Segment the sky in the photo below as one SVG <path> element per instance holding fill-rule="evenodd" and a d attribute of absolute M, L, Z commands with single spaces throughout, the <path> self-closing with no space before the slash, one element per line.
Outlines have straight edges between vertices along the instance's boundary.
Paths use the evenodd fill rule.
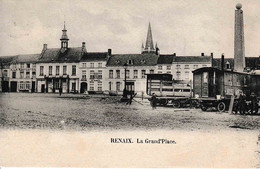
<path fill-rule="evenodd" d="M 149 0 L 72 0 L 54 0 L 50 1 L 46 0 L 0 0 L 0 56 L 40 53 L 45 43 L 48 44 L 48 48 L 59 48 L 64 21 L 66 21 L 67 32 L 69 39 L 69 47 L 80 47 L 82 42 L 86 42 L 87 51 L 92 52 L 104 52 L 111 48 L 113 54 L 132 53 L 140 53 L 142 41 L 145 45 L 149 21 L 151 23 L 154 45 L 157 41 L 161 54 L 170 54 L 175 53 L 179 56 L 196 56 L 202 54 L 209 55 L 214 52 L 214 57 L 219 58 L 223 52 L 226 57 L 234 57 L 234 19 L 235 7 L 237 3 L 241 3 L 244 14 L 245 54 L 248 57 L 258 57 L 260 54 L 260 0 Z"/>

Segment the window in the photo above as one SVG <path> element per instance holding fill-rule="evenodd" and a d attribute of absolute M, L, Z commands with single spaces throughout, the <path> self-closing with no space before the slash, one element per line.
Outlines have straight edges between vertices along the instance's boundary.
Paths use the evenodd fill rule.
<path fill-rule="evenodd" d="M 98 91 L 102 91 L 102 82 L 98 82 Z"/>
<path fill-rule="evenodd" d="M 63 75 L 67 75 L 67 66 L 63 66 Z"/>
<path fill-rule="evenodd" d="M 158 70 L 162 70 L 162 66 L 160 64 L 158 67 Z"/>
<path fill-rule="evenodd" d="M 162 71 L 158 71 L 158 74 L 162 74 Z"/>
<path fill-rule="evenodd" d="M 52 76 L 52 66 L 49 66 L 49 76 Z"/>
<path fill-rule="evenodd" d="M 185 69 L 189 69 L 189 65 L 185 65 Z"/>
<path fill-rule="evenodd" d="M 86 63 L 83 63 L 82 66 L 83 67 L 85 68 L 86 67 Z"/>
<path fill-rule="evenodd" d="M 40 66 L 40 76 L 43 76 L 44 66 Z"/>
<path fill-rule="evenodd" d="M 82 80 L 86 80 L 86 70 L 82 70 Z"/>
<path fill-rule="evenodd" d="M 126 70 L 126 78 L 129 78 L 130 76 L 129 77 L 130 71 L 128 70 Z"/>
<path fill-rule="evenodd" d="M 165 72 L 168 74 L 171 74 L 171 72 L 169 71 Z"/>
<path fill-rule="evenodd" d="M 109 82 L 109 89 L 111 92 L 112 88 L 112 82 Z"/>
<path fill-rule="evenodd" d="M 198 65 L 193 65 L 193 69 L 198 69 Z"/>
<path fill-rule="evenodd" d="M 120 78 L 120 70 L 116 70 L 116 78 Z"/>
<path fill-rule="evenodd" d="M 24 64 L 22 62 L 20 65 L 21 70 L 22 69 L 24 68 Z"/>
<path fill-rule="evenodd" d="M 90 88 L 89 89 L 90 91 L 94 91 L 94 82 L 92 80 L 90 83 Z"/>
<path fill-rule="evenodd" d="M 26 84 L 25 88 L 27 89 L 25 90 L 30 90 L 30 82 L 27 81 Z"/>
<path fill-rule="evenodd" d="M 208 83 L 208 72 L 203 72 L 203 83 Z"/>
<path fill-rule="evenodd" d="M 36 68 L 36 64 L 34 62 L 32 65 L 32 68 Z"/>
<path fill-rule="evenodd" d="M 98 77 L 96 78 L 101 79 L 102 79 L 102 70 L 98 70 Z"/>
<path fill-rule="evenodd" d="M 90 63 L 90 67 L 93 68 L 94 68 L 94 63 Z"/>
<path fill-rule="evenodd" d="M 145 78 L 146 70 L 142 70 L 142 78 Z"/>
<path fill-rule="evenodd" d="M 102 67 L 102 63 L 98 63 L 98 67 Z"/>
<path fill-rule="evenodd" d="M 120 91 L 120 86 L 121 88 L 120 82 L 116 82 L 116 91 Z"/>
<path fill-rule="evenodd" d="M 202 65 L 202 67 L 207 67 L 207 65 Z"/>
<path fill-rule="evenodd" d="M 60 66 L 56 66 L 56 75 L 59 75 L 60 73 Z"/>
<path fill-rule="evenodd" d="M 22 70 L 20 73 L 20 78 L 24 78 L 24 72 Z"/>
<path fill-rule="evenodd" d="M 171 70 L 171 66 L 167 66 L 167 70 Z"/>
<path fill-rule="evenodd" d="M 178 71 L 176 73 L 176 79 L 179 80 L 180 80 L 181 73 L 182 72 Z"/>
<path fill-rule="evenodd" d="M 154 70 L 150 70 L 150 74 L 154 74 Z"/>
<path fill-rule="evenodd" d="M 94 71 L 95 70 L 90 70 L 90 79 L 94 79 L 95 78 Z"/>
<path fill-rule="evenodd" d="M 178 69 L 181 69 L 181 65 L 176 65 L 177 70 Z"/>
<path fill-rule="evenodd" d="M 13 68 L 16 68 L 18 66 L 15 64 L 14 63 Z"/>
<path fill-rule="evenodd" d="M 230 63 L 227 61 L 226 64 L 226 69 L 231 69 Z"/>
<path fill-rule="evenodd" d="M 185 74 L 185 80 L 189 80 L 189 71 L 186 71 Z"/>
<path fill-rule="evenodd" d="M 21 82 L 20 80 L 20 87 L 19 85 L 20 90 L 24 90 L 25 89 L 25 85 L 22 80 Z"/>
<path fill-rule="evenodd" d="M 27 64 L 27 68 L 30 68 L 30 64 Z"/>
<path fill-rule="evenodd" d="M 72 91 L 75 92 L 76 92 L 76 83 L 74 81 L 72 84 Z"/>
<path fill-rule="evenodd" d="M 26 72 L 26 78 L 30 78 L 30 72 Z"/>
<path fill-rule="evenodd" d="M 134 78 L 138 78 L 138 70 L 134 70 Z"/>
<path fill-rule="evenodd" d="M 32 73 L 32 77 L 35 77 L 36 76 L 36 72 L 34 70 Z"/>
<path fill-rule="evenodd" d="M 12 78 L 16 78 L 16 72 L 12 72 Z"/>
<path fill-rule="evenodd" d="M 7 77 L 8 73 L 7 69 L 6 71 L 5 69 L 3 72 L 3 77 Z"/>
<path fill-rule="evenodd" d="M 109 78 L 113 78 L 113 70 L 109 70 Z"/>
<path fill-rule="evenodd" d="M 56 81 L 54 84 L 54 88 L 57 89 L 61 88 L 60 87 L 59 81 Z"/>
<path fill-rule="evenodd" d="M 76 65 L 72 65 L 72 76 L 76 76 Z"/>
<path fill-rule="evenodd" d="M 133 60 L 129 59 L 131 60 L 127 60 L 129 61 L 127 62 L 129 65 L 133 65 Z"/>

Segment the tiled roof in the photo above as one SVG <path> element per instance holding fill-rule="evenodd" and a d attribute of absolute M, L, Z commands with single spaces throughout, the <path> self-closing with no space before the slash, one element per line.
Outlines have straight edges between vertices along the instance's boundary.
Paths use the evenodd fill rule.
<path fill-rule="evenodd" d="M 124 64 L 128 62 L 128 60 L 132 60 L 133 64 L 127 66 L 155 66 L 157 63 L 158 59 L 158 55 L 150 53 L 151 54 L 119 54 L 113 55 L 108 59 L 107 66 L 123 66 Z"/>
<path fill-rule="evenodd" d="M 0 63 L 4 65 L 11 63 L 17 56 L 0 56 Z"/>
<path fill-rule="evenodd" d="M 173 62 L 211 62 L 212 58 L 211 56 L 177 56 L 173 58 Z"/>
<path fill-rule="evenodd" d="M 63 54 L 60 50 L 60 48 L 51 48 L 44 51 L 43 51 L 39 60 L 39 62 L 79 62 L 81 58 L 84 53 L 82 52 L 82 48 L 80 47 L 76 47 L 78 48 L 68 48 Z"/>
<path fill-rule="evenodd" d="M 246 67 L 250 68 L 254 68 L 253 69 L 258 67 L 259 69 L 260 65 L 260 58 L 258 57 L 245 57 L 246 65 Z M 212 63 L 213 67 L 220 68 L 221 68 L 221 58 L 214 58 Z M 224 61 L 225 64 L 224 67 L 228 61 L 229 62 L 232 70 L 234 67 L 234 58 L 225 58 Z"/>
<path fill-rule="evenodd" d="M 82 56 L 81 61 L 106 61 L 107 59 L 107 52 L 88 52 L 86 53 Z"/>
<path fill-rule="evenodd" d="M 157 65 L 158 64 L 172 64 L 173 60 L 173 57 L 175 56 L 171 55 L 160 55 L 158 59 Z"/>
<path fill-rule="evenodd" d="M 26 54 L 24 55 L 17 55 L 17 57 L 15 57 L 15 59 L 11 62 L 14 63 L 33 63 L 37 62 L 40 56 L 40 54 Z"/>

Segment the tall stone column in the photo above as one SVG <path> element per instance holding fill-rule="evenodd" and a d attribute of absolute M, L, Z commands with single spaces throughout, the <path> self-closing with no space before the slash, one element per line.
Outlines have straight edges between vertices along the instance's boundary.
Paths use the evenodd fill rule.
<path fill-rule="evenodd" d="M 238 72 L 243 72 L 243 71 L 245 67 L 245 55 L 244 38 L 244 30 L 243 17 L 243 13 L 242 6 L 239 2 L 236 6 L 235 15 L 235 27 L 234 52 L 234 70 Z"/>

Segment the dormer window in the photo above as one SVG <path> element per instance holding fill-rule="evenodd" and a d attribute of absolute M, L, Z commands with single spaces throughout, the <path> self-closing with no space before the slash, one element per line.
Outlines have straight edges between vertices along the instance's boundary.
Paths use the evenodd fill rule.
<path fill-rule="evenodd" d="M 116 63 L 119 64 L 120 64 L 120 60 L 116 60 Z"/>
<path fill-rule="evenodd" d="M 144 64 L 145 62 L 145 60 L 141 60 L 141 63 Z"/>
<path fill-rule="evenodd" d="M 230 66 L 230 64 L 227 60 L 226 65 L 226 69 L 231 69 Z"/>
<path fill-rule="evenodd" d="M 133 65 L 133 60 L 129 59 L 131 60 L 128 60 L 128 63 L 127 61 L 128 65 Z"/>

